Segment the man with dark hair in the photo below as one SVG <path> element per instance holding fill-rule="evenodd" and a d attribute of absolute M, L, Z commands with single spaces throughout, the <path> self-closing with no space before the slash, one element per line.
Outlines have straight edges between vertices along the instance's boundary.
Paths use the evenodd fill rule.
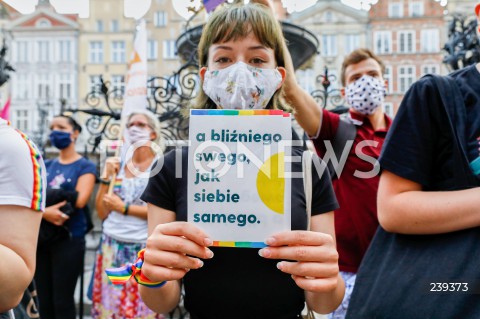
<path fill-rule="evenodd" d="M 377 162 L 391 119 L 383 112 L 383 101 L 386 94 L 386 82 L 383 77 L 385 67 L 382 61 L 368 49 L 357 49 L 347 56 L 343 62 L 341 78 L 343 87 L 342 92 L 350 107 L 349 114 L 344 117 L 321 108 L 307 92 L 300 90 L 293 76 L 287 76 L 285 89 L 287 101 L 294 107 L 296 119 L 313 141 L 317 152 L 329 165 L 334 177 L 333 184 L 340 208 L 335 211 L 335 228 L 340 270 L 346 284 L 345 298 L 339 308 L 329 318 L 344 318 L 358 269 L 363 257 L 378 226 L 376 200 L 379 179 L 378 174 L 379 170 Z M 289 75 L 293 73 L 293 68 L 289 68 Z"/>

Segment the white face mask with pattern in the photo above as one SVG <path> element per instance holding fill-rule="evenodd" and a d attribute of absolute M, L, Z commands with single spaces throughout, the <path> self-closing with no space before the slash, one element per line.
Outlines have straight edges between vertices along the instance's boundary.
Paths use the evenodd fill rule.
<path fill-rule="evenodd" d="M 280 73 L 277 69 L 263 69 L 253 67 L 243 62 L 238 62 L 224 69 L 212 71 L 208 70 L 206 71 L 203 84 L 203 89 L 206 95 L 210 97 L 219 108 L 228 109 L 264 109 L 278 88 L 282 81 L 282 77 Z"/>
<path fill-rule="evenodd" d="M 380 79 L 368 75 L 364 75 L 354 82 L 345 87 L 345 91 L 346 99 L 349 105 L 358 112 L 365 115 L 370 115 L 374 113 L 379 106 L 380 108 L 384 101 L 386 94 L 386 90 L 384 84 Z"/>

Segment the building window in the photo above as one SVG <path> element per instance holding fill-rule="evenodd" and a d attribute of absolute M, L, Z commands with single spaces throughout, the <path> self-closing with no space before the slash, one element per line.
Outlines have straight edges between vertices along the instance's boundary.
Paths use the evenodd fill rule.
<path fill-rule="evenodd" d="M 96 31 L 99 32 L 104 32 L 104 25 L 102 20 L 97 20 L 96 23 Z"/>
<path fill-rule="evenodd" d="M 94 97 L 95 96 L 100 92 L 101 86 L 100 88 L 101 82 L 100 80 L 101 76 L 99 75 L 91 75 L 89 78 L 89 93 L 93 93 Z"/>
<path fill-rule="evenodd" d="M 414 1 L 416 2 L 411 2 L 409 6 L 409 15 L 413 17 L 420 17 L 424 15 L 424 6 L 423 2 L 422 2 Z"/>
<path fill-rule="evenodd" d="M 49 74 L 38 74 L 37 77 L 37 98 L 42 99 L 49 99 L 51 96 L 50 82 L 50 78 Z"/>
<path fill-rule="evenodd" d="M 374 33 L 375 45 L 375 53 L 378 54 L 390 54 L 392 51 L 392 33 L 389 31 L 378 31 Z"/>
<path fill-rule="evenodd" d="M 36 27 L 40 28 L 44 28 L 51 27 L 51 23 L 50 20 L 49 20 L 45 18 L 41 18 L 39 19 L 38 19 L 36 23 Z"/>
<path fill-rule="evenodd" d="M 176 45 L 175 40 L 164 40 L 163 43 L 163 58 L 166 59 L 175 59 L 176 57 Z"/>
<path fill-rule="evenodd" d="M 28 62 L 29 50 L 29 42 L 25 41 L 19 41 L 16 43 L 17 51 L 17 62 L 24 62 L 22 63 Z"/>
<path fill-rule="evenodd" d="M 421 30 L 421 51 L 424 52 L 431 53 L 438 52 L 440 51 L 439 36 L 439 30 L 437 29 L 423 29 L 425 30 Z"/>
<path fill-rule="evenodd" d="M 111 32 L 119 32 L 119 24 L 118 20 L 112 20 L 111 23 Z"/>
<path fill-rule="evenodd" d="M 337 53 L 336 36 L 334 35 L 322 35 L 322 37 L 321 52 L 322 56 L 335 56 Z"/>
<path fill-rule="evenodd" d="M 390 3 L 388 9 L 388 14 L 390 18 L 399 18 L 403 17 L 403 2 L 393 2 L 395 3 Z"/>
<path fill-rule="evenodd" d="M 14 123 L 16 124 L 15 127 L 20 130 L 26 132 L 24 131 L 28 131 L 29 125 L 28 110 L 16 110 L 15 113 L 15 119 Z"/>
<path fill-rule="evenodd" d="M 27 99 L 30 97 L 29 94 L 30 91 L 29 88 L 30 81 L 28 79 L 27 74 L 21 73 L 17 74 L 16 75 L 16 84 L 12 86 L 15 92 L 15 97 L 18 99 Z"/>
<path fill-rule="evenodd" d="M 59 78 L 59 88 L 60 98 L 70 99 L 73 97 L 72 94 L 72 83 L 71 78 L 69 74 L 61 74 Z"/>
<path fill-rule="evenodd" d="M 147 60 L 156 60 L 158 57 L 158 41 L 154 40 L 148 40 L 147 49 Z"/>
<path fill-rule="evenodd" d="M 422 66 L 422 76 L 426 74 L 439 74 L 439 65 L 435 64 L 427 64 Z"/>
<path fill-rule="evenodd" d="M 394 108 L 393 103 L 389 102 L 385 102 L 383 105 L 384 113 L 388 115 L 389 117 L 393 118 L 394 114 Z"/>
<path fill-rule="evenodd" d="M 415 48 L 415 31 L 399 31 L 398 34 L 398 52 L 401 53 L 413 53 L 416 51 Z"/>
<path fill-rule="evenodd" d="M 111 46 L 111 55 L 112 53 L 111 59 L 112 63 L 125 63 L 125 42 L 123 41 L 112 41 Z"/>
<path fill-rule="evenodd" d="M 91 41 L 89 44 L 89 62 L 92 63 L 103 63 L 103 43 L 100 41 Z"/>
<path fill-rule="evenodd" d="M 358 34 L 346 34 L 345 37 L 345 49 L 347 54 L 351 52 L 360 47 L 360 35 Z"/>
<path fill-rule="evenodd" d="M 398 77 L 399 89 L 400 93 L 405 93 L 415 80 L 416 74 L 415 66 L 401 66 L 400 68 L 399 66 Z"/>
<path fill-rule="evenodd" d="M 385 69 L 385 73 L 383 76 L 383 77 L 387 82 L 387 93 L 389 93 L 393 92 L 393 71 L 392 66 L 386 66 Z"/>
<path fill-rule="evenodd" d="M 40 62 L 48 62 L 50 58 L 50 45 L 49 41 L 41 40 L 43 41 L 37 41 L 37 49 L 38 47 L 37 56 L 37 61 Z"/>
<path fill-rule="evenodd" d="M 68 62 L 72 60 L 71 55 L 72 50 L 71 45 L 72 47 L 72 42 L 69 40 L 60 40 L 62 41 L 58 41 L 59 55 L 59 61 L 64 62 Z"/>
<path fill-rule="evenodd" d="M 157 27 L 165 27 L 167 24 L 167 13 L 163 11 L 156 11 L 158 12 L 154 12 L 154 26 Z"/>
<path fill-rule="evenodd" d="M 123 96 L 125 92 L 125 77 L 122 75 L 113 75 L 112 78 L 113 91 L 115 96 Z"/>

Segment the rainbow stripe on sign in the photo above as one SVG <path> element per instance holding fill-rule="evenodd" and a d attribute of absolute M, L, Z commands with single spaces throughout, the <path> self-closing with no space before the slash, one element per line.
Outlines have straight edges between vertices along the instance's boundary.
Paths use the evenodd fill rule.
<path fill-rule="evenodd" d="M 263 248 L 268 246 L 263 242 L 239 242 L 219 241 L 214 241 L 212 246 L 217 247 L 226 247 L 245 248 Z"/>
<path fill-rule="evenodd" d="M 219 109 L 196 109 L 191 111 L 191 115 L 204 115 L 237 116 L 241 116 L 264 115 L 279 115 L 285 117 L 290 117 L 291 115 L 290 113 L 279 110 L 268 110 L 264 109 L 258 110 L 241 110 Z"/>

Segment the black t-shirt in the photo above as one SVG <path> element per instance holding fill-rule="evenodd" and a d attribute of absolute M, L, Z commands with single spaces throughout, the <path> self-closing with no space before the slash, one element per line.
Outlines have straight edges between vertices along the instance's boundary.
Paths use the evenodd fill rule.
<path fill-rule="evenodd" d="M 447 190 L 456 188 L 450 182 L 456 178 L 455 168 L 458 163 L 452 163 L 451 157 L 453 146 L 448 124 L 445 117 L 438 115 L 443 112 L 441 107 L 441 100 L 429 78 L 423 78 L 418 81 L 406 95 L 388 136 L 380 158 L 381 167 L 399 176 L 413 181 L 422 185 L 425 190 Z M 463 95 L 467 115 L 466 120 L 467 154 L 469 163 L 480 155 L 479 145 L 480 129 L 480 74 L 474 64 L 451 74 Z"/>
<path fill-rule="evenodd" d="M 480 269 L 478 265 L 480 258 L 480 228 L 471 228 L 449 233 L 426 235 L 407 235 L 386 232 L 379 227 L 359 270 L 346 318 L 350 319 L 390 318 L 394 319 L 413 318 L 432 318 L 439 319 L 462 318 L 480 318 L 480 306 L 478 294 L 480 290 Z M 405 96 L 387 137 L 380 159 L 381 168 L 397 175 L 420 184 L 425 191 L 443 191 L 464 189 L 480 185 L 479 176 L 475 177 L 467 162 L 478 155 L 478 148 L 473 144 L 479 134 L 480 120 L 480 75 L 474 65 L 451 74 L 465 100 L 446 107 L 442 104 L 441 95 L 431 77 L 425 77 L 416 82 Z M 460 127 L 467 140 L 458 140 Z M 467 155 L 456 145 L 464 145 Z M 449 95 L 453 99 L 453 92 L 441 92 Z M 465 106 L 466 116 L 460 108 Z"/>
<path fill-rule="evenodd" d="M 289 319 L 298 317 L 304 306 L 304 293 L 287 274 L 283 273 L 276 268 L 277 260 L 268 260 L 258 256 L 258 249 L 246 248 L 228 248 L 212 247 L 215 256 L 210 260 L 204 260 L 204 265 L 201 269 L 189 271 L 184 278 L 185 298 L 185 306 L 193 319 L 234 318 L 282 318 Z M 181 150 L 172 151 L 165 155 L 162 170 L 151 179 L 142 197 L 144 201 L 176 213 L 178 221 L 187 221 L 187 184 L 188 148 Z M 316 172 L 312 164 L 312 214 L 314 215 L 332 211 L 338 207 L 331 184 L 328 169 L 320 178 Z M 292 230 L 306 229 L 307 220 L 303 182 L 302 178 L 292 178 L 292 200 L 291 204 L 292 218 Z M 182 164 L 180 178 L 175 178 L 177 155 Z M 293 162 L 292 167 L 292 172 L 302 172 L 302 162 Z M 303 149 L 295 146 L 292 150 L 292 156 L 302 156 Z"/>

